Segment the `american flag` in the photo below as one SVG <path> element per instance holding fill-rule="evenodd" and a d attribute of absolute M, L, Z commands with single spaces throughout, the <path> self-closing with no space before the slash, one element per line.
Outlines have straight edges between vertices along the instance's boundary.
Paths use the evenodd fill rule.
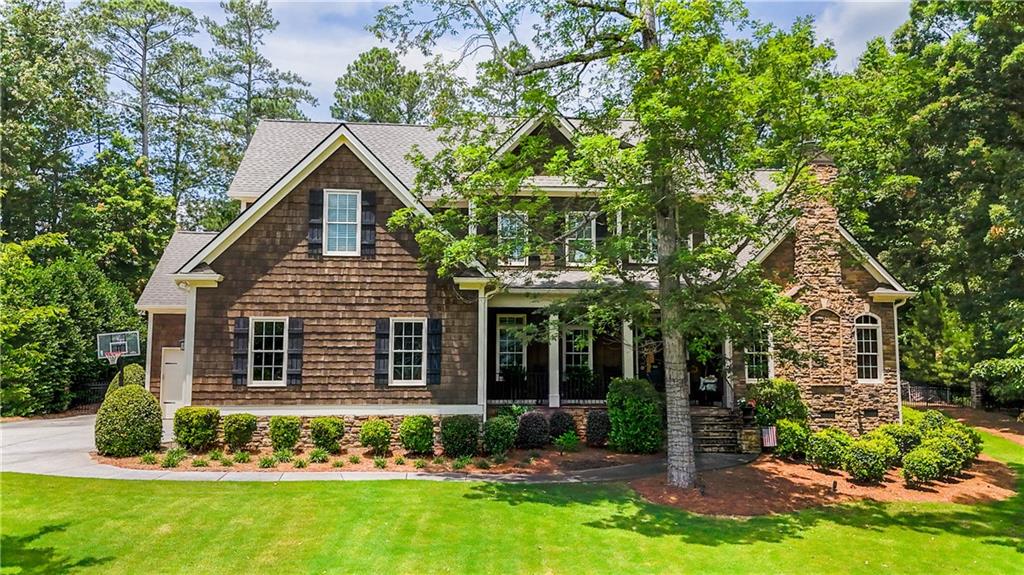
<path fill-rule="evenodd" d="M 776 426 L 771 426 L 769 427 L 762 427 L 762 442 L 764 447 L 777 447 L 777 441 Z"/>

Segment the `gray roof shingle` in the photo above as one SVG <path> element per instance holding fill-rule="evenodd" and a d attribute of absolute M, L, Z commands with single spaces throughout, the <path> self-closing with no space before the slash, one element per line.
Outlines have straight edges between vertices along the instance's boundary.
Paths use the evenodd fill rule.
<path fill-rule="evenodd" d="M 197 253 L 215 236 L 217 232 L 176 231 L 171 238 L 154 270 L 139 299 L 136 306 L 141 309 L 153 307 L 178 306 L 184 307 L 186 303 L 185 292 L 176 286 L 171 277 L 183 265 L 193 256 Z"/>
<path fill-rule="evenodd" d="M 229 196 L 258 196 L 268 189 L 320 143 L 325 138 L 338 127 L 339 123 L 274 120 L 261 120 L 230 185 L 228 192 Z"/>

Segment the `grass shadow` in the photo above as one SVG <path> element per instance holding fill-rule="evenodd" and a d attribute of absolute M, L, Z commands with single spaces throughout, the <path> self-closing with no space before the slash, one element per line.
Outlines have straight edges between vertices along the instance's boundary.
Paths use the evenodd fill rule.
<path fill-rule="evenodd" d="M 112 558 L 87 557 L 73 561 L 54 547 L 41 545 L 39 540 L 49 534 L 64 531 L 69 524 L 65 523 L 44 526 L 31 533 L 24 535 L 3 535 L 0 539 L 0 548 L 2 552 L 4 569 L 17 568 L 15 572 L 22 575 L 72 573 L 77 569 L 102 565 L 112 560 Z"/>

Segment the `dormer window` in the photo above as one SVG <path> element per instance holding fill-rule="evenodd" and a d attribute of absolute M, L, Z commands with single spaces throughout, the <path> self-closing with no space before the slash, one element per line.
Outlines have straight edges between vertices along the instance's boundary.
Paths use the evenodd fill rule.
<path fill-rule="evenodd" d="M 590 262 L 592 252 L 596 245 L 596 219 L 595 214 L 588 212 L 568 212 L 566 217 L 565 255 L 567 266 L 581 266 Z"/>
<path fill-rule="evenodd" d="M 359 240 L 360 236 L 360 218 L 361 192 L 357 190 L 324 190 L 324 254 L 331 256 L 360 256 Z"/>

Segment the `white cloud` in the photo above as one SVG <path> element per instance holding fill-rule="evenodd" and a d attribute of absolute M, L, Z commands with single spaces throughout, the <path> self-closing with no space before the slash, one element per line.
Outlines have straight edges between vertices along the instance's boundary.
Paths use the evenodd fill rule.
<path fill-rule="evenodd" d="M 862 0 L 828 4 L 815 20 L 815 27 L 819 37 L 832 40 L 837 53 L 836 64 L 839 70 L 848 71 L 854 68 L 868 41 L 873 38 L 880 36 L 888 38 L 897 27 L 907 20 L 909 13 L 909 1 L 868 1 Z"/>

